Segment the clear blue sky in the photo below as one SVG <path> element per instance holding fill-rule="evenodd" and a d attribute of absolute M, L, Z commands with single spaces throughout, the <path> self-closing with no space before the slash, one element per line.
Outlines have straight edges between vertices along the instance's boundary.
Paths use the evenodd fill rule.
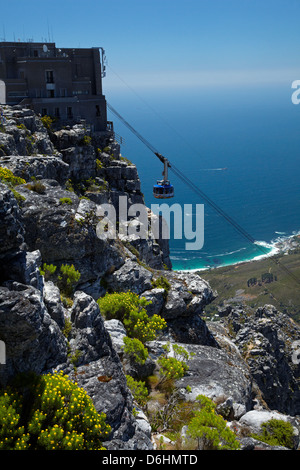
<path fill-rule="evenodd" d="M 106 87 L 120 86 L 118 75 L 133 87 L 146 86 L 198 85 L 227 83 L 272 82 L 300 79 L 300 0 L 84 0 L 54 0 L 50 2 L 39 0 L 1 0 L 0 38 L 10 41 L 16 40 L 55 41 L 58 47 L 89 47 L 100 46 L 105 49 L 108 62 Z"/>

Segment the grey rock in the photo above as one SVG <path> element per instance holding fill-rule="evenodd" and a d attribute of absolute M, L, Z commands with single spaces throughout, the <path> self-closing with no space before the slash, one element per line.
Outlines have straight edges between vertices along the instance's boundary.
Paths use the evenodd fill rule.
<path fill-rule="evenodd" d="M 247 427 L 252 433 L 259 434 L 261 431 L 261 425 L 273 419 L 288 422 L 293 426 L 293 440 L 294 444 L 293 448 L 296 449 L 298 448 L 300 440 L 300 419 L 280 413 L 276 411 L 269 411 L 265 410 L 259 411 L 255 410 L 251 410 L 244 414 L 239 421 L 239 425 Z"/>
<path fill-rule="evenodd" d="M 65 361 L 67 357 L 67 346 L 66 341 L 57 324 L 51 318 L 44 304 L 41 292 L 33 287 L 13 282 L 7 282 L 4 286 L 0 287 L 0 336 L 6 347 L 6 363 L 5 367 L 0 367 L 0 382 L 1 386 L 5 386 L 17 373 L 33 371 L 39 374 L 45 371 L 49 371 L 59 363 Z"/>
<path fill-rule="evenodd" d="M 75 181 L 87 180 L 91 178 L 95 178 L 96 174 L 96 158 L 95 153 L 93 147 L 89 146 L 81 146 L 77 147 L 72 147 L 62 150 L 61 151 L 63 160 L 68 166 L 69 172 L 68 174 L 69 178 Z"/>
<path fill-rule="evenodd" d="M 300 327 L 286 315 L 279 312 L 271 305 L 267 305 L 250 315 L 234 309 L 223 321 L 225 325 L 232 326 L 236 334 L 233 339 L 236 345 L 245 357 L 254 380 L 260 391 L 263 395 L 263 399 L 271 409 L 292 415 L 299 414 L 300 406 L 300 393 L 298 381 L 300 374 L 300 368 L 298 362 L 293 360 L 293 352 L 292 343 L 298 340 L 300 333 Z"/>
<path fill-rule="evenodd" d="M 22 219 L 22 214 L 13 194 L 4 184 L 0 183 L 0 241 L 1 239 L 0 248 L 0 257 L 3 257 L 18 251 L 24 241 L 25 232 Z"/>
<path fill-rule="evenodd" d="M 200 393 L 214 400 L 222 398 L 226 400 L 231 400 L 230 415 L 234 416 L 235 409 L 234 404 L 240 404 L 247 410 L 251 410 L 252 400 L 252 380 L 247 365 L 238 357 L 231 353 L 213 347 L 197 345 L 185 344 L 184 346 L 187 351 L 194 354 L 188 361 L 189 369 L 185 377 L 177 381 L 176 385 L 187 400 L 194 401 Z M 191 387 L 191 393 L 186 392 L 186 386 Z"/>
<path fill-rule="evenodd" d="M 148 303 L 149 301 L 149 305 L 145 306 L 145 308 L 149 316 L 151 316 L 155 314 L 160 315 L 162 311 L 164 304 L 165 300 L 164 298 L 165 290 L 161 288 L 153 288 L 153 289 L 146 291 L 141 294 L 141 297 L 145 298 Z"/>
<path fill-rule="evenodd" d="M 269 450 L 276 451 L 276 450 L 280 451 L 289 450 L 288 448 L 281 446 L 272 446 L 265 443 L 256 439 L 249 437 L 245 438 L 240 439 L 241 450 L 249 451 L 250 450 Z"/>
<path fill-rule="evenodd" d="M 86 133 L 83 125 L 76 125 L 72 128 L 66 129 L 68 128 L 58 130 L 54 132 L 53 137 L 54 142 L 57 149 L 61 150 L 71 148 L 80 145 L 80 143 L 84 137 Z"/>
<path fill-rule="evenodd" d="M 234 402 L 232 398 L 230 397 L 228 397 L 221 403 L 216 406 L 216 412 L 222 416 L 225 420 L 233 419 L 233 417 L 236 417 L 234 413 Z"/>
<path fill-rule="evenodd" d="M 152 288 L 151 280 L 153 276 L 151 272 L 147 269 L 128 258 L 121 267 L 106 278 L 108 287 L 112 290 L 117 292 L 124 291 L 131 291 L 138 294 L 142 294 L 143 292 L 147 291 Z"/>
<path fill-rule="evenodd" d="M 138 429 L 139 427 L 143 433 L 144 434 L 151 440 L 152 430 L 151 426 L 146 416 L 142 410 L 137 407 L 135 407 L 136 413 L 136 417 Z"/>
<path fill-rule="evenodd" d="M 171 288 L 168 293 L 167 301 L 164 308 L 164 317 L 167 319 L 173 319 L 182 316 L 190 316 L 202 313 L 203 307 L 211 302 L 215 297 L 213 292 L 209 284 L 196 274 L 190 273 L 179 273 L 167 272 L 163 275 L 171 282 Z"/>
<path fill-rule="evenodd" d="M 68 178 L 69 172 L 69 165 L 62 161 L 61 157 L 50 155 L 45 156 L 40 154 L 41 155 L 29 156 L 22 156 L 18 155 L 16 156 L 10 155 L 6 156 L 1 159 L 1 166 L 8 168 L 14 173 L 14 175 L 22 178 L 29 182 L 34 178 L 39 179 L 48 179 L 55 180 L 61 184 L 64 184 Z"/>
<path fill-rule="evenodd" d="M 60 296 L 60 292 L 57 286 L 51 281 L 46 281 L 44 287 L 44 302 L 51 317 L 58 325 L 62 330 L 65 325 L 65 309 L 62 303 Z"/>
<path fill-rule="evenodd" d="M 32 111 L 27 109 L 23 109 L 13 110 L 7 106 L 4 107 L 5 119 L 4 126 L 5 132 L 0 134 L 0 143 L 5 155 L 25 155 L 41 153 L 50 155 L 54 153 L 54 148 L 47 131 L 43 125 L 40 118 Z"/>
<path fill-rule="evenodd" d="M 202 279 L 197 275 L 190 273 L 178 273 L 166 271 L 160 274 L 166 277 L 170 284 L 170 288 L 164 305 L 161 314 L 167 321 L 169 332 L 173 340 L 182 343 L 190 343 L 206 345 L 218 347 L 217 343 L 213 336 L 208 329 L 206 323 L 202 320 L 200 316 L 203 312 L 204 306 L 210 303 L 215 297 L 214 293 L 207 282 Z"/>
<path fill-rule="evenodd" d="M 26 199 L 23 204 L 22 211 L 24 226 L 26 231 L 25 240 L 30 252 L 37 249 L 41 252 L 43 262 L 56 264 L 58 268 L 63 264 L 73 264 L 81 274 L 80 283 L 97 296 L 100 292 L 100 279 L 111 266 L 120 266 L 123 261 L 122 256 L 119 252 L 118 247 L 99 239 L 96 232 L 96 205 L 91 201 L 81 200 L 73 193 L 64 190 L 59 186 L 48 180 L 41 180 L 46 189 L 43 194 L 36 193 L 23 186 L 18 188 L 20 192 Z M 68 198 L 72 204 L 65 204 L 61 203 L 62 198 Z M 98 292 L 95 285 L 98 284 Z"/>
<path fill-rule="evenodd" d="M 119 356 L 123 354 L 123 349 L 124 343 L 123 338 L 127 335 L 126 330 L 122 322 L 118 320 L 114 319 L 110 320 L 108 320 L 104 321 L 104 325 L 106 329 L 109 333 L 112 340 L 112 342 L 113 346 L 119 355 Z"/>

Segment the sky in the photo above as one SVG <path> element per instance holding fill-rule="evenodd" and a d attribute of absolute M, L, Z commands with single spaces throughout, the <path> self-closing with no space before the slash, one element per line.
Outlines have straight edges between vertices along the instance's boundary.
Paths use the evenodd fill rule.
<path fill-rule="evenodd" d="M 58 47 L 104 47 L 107 60 L 107 73 L 103 86 L 108 91 L 122 87 L 125 83 L 135 89 L 149 88 L 192 87 L 283 83 L 300 79 L 300 0 L 112 0 L 53 0 L 49 2 L 38 0 L 0 0 L 0 40 L 17 41 L 55 42 Z"/>

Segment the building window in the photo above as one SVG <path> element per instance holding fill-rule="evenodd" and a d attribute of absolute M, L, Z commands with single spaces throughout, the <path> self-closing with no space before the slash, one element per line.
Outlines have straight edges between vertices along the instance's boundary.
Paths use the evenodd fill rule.
<path fill-rule="evenodd" d="M 54 83 L 54 75 L 53 70 L 46 70 L 46 83 Z"/>
<path fill-rule="evenodd" d="M 47 92 L 47 98 L 54 98 L 55 94 L 54 95 L 54 90 L 52 89 L 48 89 Z"/>
<path fill-rule="evenodd" d="M 67 107 L 67 117 L 68 119 L 72 119 L 73 117 L 73 112 L 72 107 Z"/>
<path fill-rule="evenodd" d="M 67 89 L 65 88 L 60 88 L 60 97 L 66 97 L 67 95 Z"/>
<path fill-rule="evenodd" d="M 47 108 L 42 108 L 42 113 L 41 111 L 42 116 L 46 116 L 48 113 L 47 112 Z"/>
<path fill-rule="evenodd" d="M 100 115 L 100 109 L 99 105 L 96 105 L 96 116 L 99 117 Z"/>
<path fill-rule="evenodd" d="M 60 119 L 60 110 L 57 106 L 54 111 L 55 115 L 56 118 L 59 119 Z"/>

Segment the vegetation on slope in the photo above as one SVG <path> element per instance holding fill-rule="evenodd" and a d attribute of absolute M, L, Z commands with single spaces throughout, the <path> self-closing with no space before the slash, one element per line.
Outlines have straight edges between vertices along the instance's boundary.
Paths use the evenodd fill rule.
<path fill-rule="evenodd" d="M 269 304 L 273 305 L 280 311 L 287 314 L 297 321 L 300 321 L 300 293 L 299 286 L 289 273 L 297 277 L 300 281 L 300 247 L 286 254 L 281 254 L 273 257 L 263 259 L 215 269 L 208 271 L 201 271 L 201 277 L 209 282 L 213 290 L 217 290 L 218 296 L 205 310 L 206 315 L 210 317 L 218 313 L 218 308 L 226 306 L 226 304 L 237 305 L 243 305 L 256 308 Z M 280 267 L 287 268 L 288 272 Z"/>

